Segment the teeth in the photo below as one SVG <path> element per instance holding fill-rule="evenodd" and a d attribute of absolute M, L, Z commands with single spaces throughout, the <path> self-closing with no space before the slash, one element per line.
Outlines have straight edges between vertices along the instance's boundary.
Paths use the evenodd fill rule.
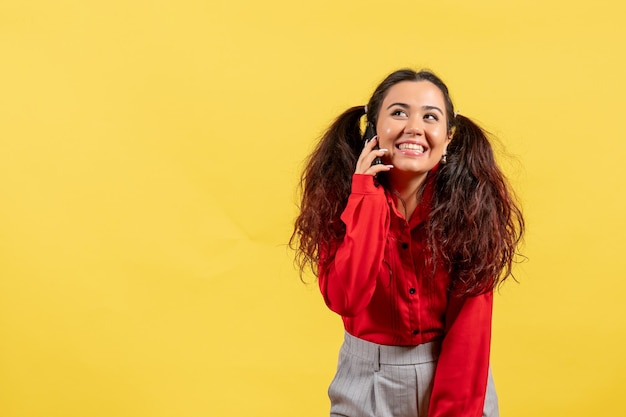
<path fill-rule="evenodd" d="M 411 143 L 403 143 L 397 147 L 401 150 L 409 150 L 416 151 L 422 153 L 424 152 L 424 147 L 420 145 Z"/>

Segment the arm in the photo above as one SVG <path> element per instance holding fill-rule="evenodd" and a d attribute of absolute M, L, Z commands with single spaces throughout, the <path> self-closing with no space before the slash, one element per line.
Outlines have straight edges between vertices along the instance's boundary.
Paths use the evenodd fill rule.
<path fill-rule="evenodd" d="M 438 362 L 430 402 L 428 417 L 478 417 L 482 416 L 488 376 L 493 298 L 493 292 L 474 297 L 450 297 L 446 318 L 446 334 L 443 340 L 441 353 Z"/>
<path fill-rule="evenodd" d="M 386 238 L 389 227 L 389 208 L 383 188 L 375 186 L 371 175 L 355 174 L 352 180 L 352 190 L 346 207 L 340 218 L 346 224 L 346 233 L 344 239 L 331 249 L 321 251 L 322 256 L 331 252 L 329 257 L 320 259 L 319 280 L 320 289 L 329 308 L 339 314 L 347 317 L 356 315 L 368 305 L 375 291 L 377 278 L 383 259 Z"/>

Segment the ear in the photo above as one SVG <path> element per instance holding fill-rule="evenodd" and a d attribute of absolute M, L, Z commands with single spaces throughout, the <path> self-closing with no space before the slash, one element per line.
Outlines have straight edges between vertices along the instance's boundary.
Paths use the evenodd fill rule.
<path fill-rule="evenodd" d="M 450 144 L 453 137 L 454 131 L 455 130 L 451 130 L 448 135 L 448 136 L 444 145 L 444 151 L 443 153 L 444 155 L 447 154 L 447 148 L 449 144 Z"/>
<path fill-rule="evenodd" d="M 456 131 L 456 126 L 453 126 L 449 129 L 448 134 L 448 144 L 451 141 Z"/>

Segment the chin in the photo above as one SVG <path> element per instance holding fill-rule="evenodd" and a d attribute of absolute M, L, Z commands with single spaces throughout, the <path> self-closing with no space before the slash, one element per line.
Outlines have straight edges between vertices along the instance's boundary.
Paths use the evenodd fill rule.
<path fill-rule="evenodd" d="M 420 164 L 414 163 L 409 163 L 401 162 L 396 165 L 394 163 L 394 170 L 405 172 L 412 172 L 416 174 L 421 174 L 430 171 L 435 165 L 428 164 L 418 163 Z"/>

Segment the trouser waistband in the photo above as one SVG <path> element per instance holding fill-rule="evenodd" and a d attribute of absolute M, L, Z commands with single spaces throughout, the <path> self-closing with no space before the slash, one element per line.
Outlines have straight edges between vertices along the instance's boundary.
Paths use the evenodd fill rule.
<path fill-rule="evenodd" d="M 381 345 L 364 340 L 351 335 L 345 331 L 344 343 L 342 348 L 348 353 L 374 363 L 376 369 L 379 369 L 381 364 L 388 365 L 411 365 L 437 361 L 441 348 L 441 342 L 430 342 L 414 346 L 395 346 Z"/>

